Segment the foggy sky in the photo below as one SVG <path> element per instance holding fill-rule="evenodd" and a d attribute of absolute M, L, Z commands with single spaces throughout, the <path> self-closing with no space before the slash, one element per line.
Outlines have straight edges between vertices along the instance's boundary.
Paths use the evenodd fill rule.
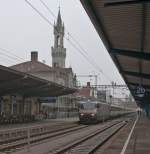
<path fill-rule="evenodd" d="M 7 50 L 21 58 L 20 60 L 13 58 L 8 52 L 0 51 L 0 64 L 3 65 L 8 66 L 25 61 L 30 61 L 30 51 L 38 51 L 39 55 L 39 60 L 41 61 L 45 60 L 47 65 L 51 65 L 51 48 L 54 43 L 53 27 L 51 26 L 43 19 L 23 0 L 0 0 L 0 38 L 0 47 Z M 65 48 L 67 48 L 67 56 L 66 63 L 67 67 L 72 67 L 74 72 L 78 75 L 85 75 L 94 74 L 99 75 L 98 84 L 108 84 L 111 80 L 119 84 L 124 83 L 110 57 L 103 44 L 90 20 L 82 6 L 79 0 L 61 0 L 60 2 L 62 19 L 65 25 L 66 31 L 66 37 L 71 40 L 67 35 L 67 30 L 79 42 L 88 54 L 88 56 L 94 60 L 102 70 L 106 76 L 104 75 L 88 63 L 84 57 L 65 40 Z M 29 0 L 34 6 L 48 18 L 51 23 L 54 23 L 54 18 L 46 9 L 39 0 Z M 59 0 L 43 0 L 48 6 L 57 17 L 58 12 Z M 89 78 L 80 79 L 85 82 L 89 80 Z M 7 54 L 8 56 L 3 55 Z M 91 81 L 94 82 L 94 79 Z"/>

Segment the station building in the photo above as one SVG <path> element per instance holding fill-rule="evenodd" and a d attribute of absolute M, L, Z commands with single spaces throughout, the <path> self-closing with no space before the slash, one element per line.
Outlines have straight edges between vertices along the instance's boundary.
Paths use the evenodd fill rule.
<path fill-rule="evenodd" d="M 56 83 L 69 88 L 74 88 L 76 84 L 76 78 L 74 73 L 73 72 L 72 68 L 66 68 L 65 62 L 66 60 L 66 48 L 64 48 L 64 35 L 65 31 L 64 28 L 64 24 L 62 21 L 60 11 L 59 11 L 56 24 L 54 26 L 54 45 L 51 49 L 52 61 L 52 66 L 49 66 L 44 63 L 40 62 L 38 59 L 38 52 L 36 51 L 32 51 L 31 54 L 31 60 L 26 62 L 15 65 L 10 67 L 12 69 L 22 72 L 27 73 L 42 79 Z M 73 116 L 78 113 L 77 112 L 77 107 L 76 102 L 73 96 L 72 95 L 68 95 L 66 96 L 58 97 L 56 101 L 57 102 L 41 102 L 43 103 L 42 107 L 46 113 L 52 117 L 62 117 Z"/>
<path fill-rule="evenodd" d="M 25 122 L 34 120 L 40 116 L 41 112 L 41 103 L 39 98 L 44 97 L 56 97 L 69 94 L 74 93 L 75 89 L 66 87 L 56 83 L 43 79 L 37 77 L 23 72 L 17 71 L 13 69 L 0 65 L 0 75 L 1 73 L 0 80 L 0 123 L 6 123 L 21 122 Z"/>

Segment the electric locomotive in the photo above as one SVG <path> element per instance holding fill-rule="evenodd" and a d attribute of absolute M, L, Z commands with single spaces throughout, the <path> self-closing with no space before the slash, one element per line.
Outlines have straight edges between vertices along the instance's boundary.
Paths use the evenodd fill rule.
<path fill-rule="evenodd" d="M 83 101 L 79 102 L 79 119 L 81 123 L 93 123 L 101 121 L 103 121 L 109 118 L 110 114 L 110 105 L 105 103 L 99 102 L 101 101 L 95 101 L 89 100 L 87 101 Z"/>

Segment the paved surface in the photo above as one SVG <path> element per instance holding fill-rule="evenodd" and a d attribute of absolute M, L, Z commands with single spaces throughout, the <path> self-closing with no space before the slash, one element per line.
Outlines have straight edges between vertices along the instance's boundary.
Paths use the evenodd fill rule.
<path fill-rule="evenodd" d="M 125 154 L 150 154 L 150 119 L 147 118 L 143 115 L 142 114 L 139 118 L 139 119 L 136 125 L 130 140 L 126 150 Z"/>
<path fill-rule="evenodd" d="M 120 154 L 127 138 L 129 133 L 130 133 L 132 127 L 135 120 L 135 118 L 133 118 L 127 125 L 120 130 L 118 134 L 114 136 L 105 144 L 99 149 L 93 154 Z"/>
<path fill-rule="evenodd" d="M 71 122 L 78 122 L 79 120 L 79 119 L 75 117 L 73 118 L 69 118 L 55 119 L 50 119 L 37 121 L 28 123 L 16 124 L 12 124 L 0 125 L 0 130 L 5 130 L 10 129 L 21 128 L 26 127 L 35 126 L 43 124 L 47 124 L 51 123 L 52 124 L 60 123 L 64 123 L 68 122 L 66 123 Z"/>
<path fill-rule="evenodd" d="M 90 134 L 92 134 L 99 130 L 104 128 L 105 126 L 109 125 L 109 123 L 106 123 L 102 124 L 92 125 L 90 126 L 76 131 L 65 133 L 56 137 L 51 138 L 44 141 L 40 143 L 38 143 L 34 145 L 24 147 L 22 150 L 14 152 L 11 152 L 11 154 L 52 154 L 56 153 L 56 151 L 61 149 L 68 145 L 73 144 L 76 142 L 77 142 L 83 138 L 87 137 Z M 79 154 L 83 154 L 81 153 L 76 153 Z"/>
<path fill-rule="evenodd" d="M 113 137 L 104 147 L 96 152 L 96 154 L 150 154 L 150 119 L 149 119 L 144 115 L 140 115 L 131 135 L 129 142 L 126 143 L 127 140 L 129 135 L 130 134 L 133 127 L 135 121 L 134 120 L 129 123 L 126 127 L 121 130 L 120 134 L 117 134 L 119 135 Z M 127 144 L 127 146 L 123 153 L 123 149 L 125 146 L 125 144 Z"/>

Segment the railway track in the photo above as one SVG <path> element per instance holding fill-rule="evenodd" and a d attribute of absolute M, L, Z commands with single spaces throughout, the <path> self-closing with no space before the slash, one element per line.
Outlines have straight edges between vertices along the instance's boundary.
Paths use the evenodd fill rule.
<path fill-rule="evenodd" d="M 47 131 L 37 134 L 32 135 L 28 134 L 28 133 L 32 133 L 28 131 L 31 131 L 29 130 L 27 130 L 28 132 L 27 135 L 26 137 L 20 137 L 16 139 L 11 140 L 11 139 L 4 142 L 1 142 L 0 145 L 0 152 L 6 152 L 8 153 L 18 148 L 19 148 L 23 147 L 22 148 L 26 145 L 30 144 L 30 145 L 35 143 L 38 142 L 51 138 L 56 137 L 63 134 L 79 130 L 80 129 L 82 129 L 87 127 L 89 126 L 84 125 L 79 125 L 75 124 L 71 125 L 66 127 L 67 126 L 59 126 L 59 128 L 54 128 L 48 131 Z"/>
<path fill-rule="evenodd" d="M 102 145 L 121 129 L 122 127 L 126 125 L 126 121 L 122 121 L 120 122 L 116 122 L 118 123 L 111 124 L 102 128 L 103 129 L 98 130 L 95 132 L 89 135 L 66 146 L 60 149 L 53 151 L 51 151 L 47 154 L 52 154 L 50 153 L 57 154 L 80 154 L 78 153 L 87 154 L 92 154 Z"/>
<path fill-rule="evenodd" d="M 2 152 L 14 154 L 64 154 L 76 154 L 80 153 L 85 154 L 93 154 L 96 149 L 100 147 L 102 145 L 121 129 L 121 128 L 125 126 L 129 118 L 125 118 L 120 119 L 106 122 L 102 124 L 92 125 L 87 126 L 83 125 L 79 125 L 75 127 L 57 131 L 51 133 L 40 135 L 35 136 L 28 139 L 18 141 L 3 145 L 3 146 L 0 151 Z"/>

